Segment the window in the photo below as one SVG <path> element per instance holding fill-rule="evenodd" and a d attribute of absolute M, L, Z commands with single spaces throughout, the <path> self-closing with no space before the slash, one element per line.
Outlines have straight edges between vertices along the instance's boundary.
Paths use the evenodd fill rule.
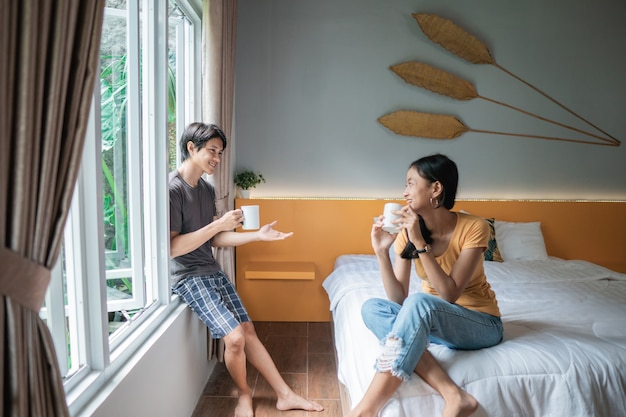
<path fill-rule="evenodd" d="M 140 91 L 141 80 L 138 54 L 140 38 L 139 21 L 124 9 L 108 7 L 105 14 L 101 47 L 100 108 L 101 163 L 102 175 L 101 187 L 103 194 L 104 259 L 106 275 L 106 291 L 108 319 L 108 333 L 113 334 L 155 300 L 154 294 L 149 291 L 150 282 L 143 273 L 142 243 L 143 239 L 141 204 L 142 177 L 140 153 L 141 147 L 139 123 L 141 110 Z"/>
<path fill-rule="evenodd" d="M 100 80 L 95 89 L 82 163 L 65 231 L 63 249 L 55 268 L 41 315 L 50 327 L 67 391 L 98 385 L 130 356 L 146 336 L 173 307 L 168 282 L 169 229 L 167 180 L 169 171 L 176 167 L 176 142 L 186 124 L 196 119 L 200 113 L 200 18 L 195 9 L 186 1 L 155 2 L 151 0 L 107 0 L 101 45 Z M 74 405 L 70 400 L 70 410 L 82 406 L 79 399 Z"/>

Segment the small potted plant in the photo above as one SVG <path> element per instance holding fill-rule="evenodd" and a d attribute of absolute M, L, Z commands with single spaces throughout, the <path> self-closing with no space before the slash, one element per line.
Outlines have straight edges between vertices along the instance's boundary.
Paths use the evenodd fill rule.
<path fill-rule="evenodd" d="M 234 175 L 234 183 L 239 189 L 243 198 L 249 198 L 250 189 L 254 188 L 262 182 L 265 183 L 266 181 L 261 173 L 257 173 L 253 171 L 248 170 L 244 170 L 239 172 Z"/>

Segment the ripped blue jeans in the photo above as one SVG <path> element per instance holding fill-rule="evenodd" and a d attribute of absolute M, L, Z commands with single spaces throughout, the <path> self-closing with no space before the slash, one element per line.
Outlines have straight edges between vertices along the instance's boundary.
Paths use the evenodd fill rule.
<path fill-rule="evenodd" d="M 488 314 L 467 309 L 432 295 L 423 293 L 415 293 L 406 298 L 402 305 L 385 299 L 374 298 L 366 301 L 362 307 L 362 316 L 365 324 L 381 342 L 383 349 L 376 362 L 375 368 L 377 372 L 391 372 L 394 376 L 407 381 L 413 373 L 420 358 L 430 342 L 444 345 L 452 349 L 473 350 L 494 346 L 503 339 L 503 326 L 500 318 Z"/>

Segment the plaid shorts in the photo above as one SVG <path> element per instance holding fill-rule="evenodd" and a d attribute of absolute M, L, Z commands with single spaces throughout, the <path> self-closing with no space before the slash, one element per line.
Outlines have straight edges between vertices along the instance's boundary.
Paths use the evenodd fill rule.
<path fill-rule="evenodd" d="M 190 277 L 183 279 L 174 286 L 172 290 L 181 297 L 208 327 L 213 337 L 217 339 L 222 338 L 228 334 L 240 324 L 251 320 L 250 319 L 232 283 L 223 272 L 220 271 L 210 276 Z"/>

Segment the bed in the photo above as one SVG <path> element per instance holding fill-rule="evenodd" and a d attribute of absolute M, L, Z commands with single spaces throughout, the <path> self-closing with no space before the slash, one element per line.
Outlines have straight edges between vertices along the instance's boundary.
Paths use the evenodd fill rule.
<path fill-rule="evenodd" d="M 429 349 L 457 384 L 476 397 L 481 406 L 473 416 L 555 416 L 626 416 L 626 275 L 587 261 L 556 258 L 547 254 L 538 222 L 516 223 L 495 221 L 494 240 L 502 257 L 496 261 L 485 261 L 486 275 L 497 296 L 505 329 L 503 343 L 491 348 L 475 351 L 456 351 L 437 345 L 430 345 Z M 360 313 L 361 304 L 370 297 L 385 297 L 376 258 L 369 254 L 345 254 L 336 258 L 333 271 L 325 278 L 322 285 L 328 295 L 332 317 L 337 357 L 338 377 L 352 406 L 361 399 L 374 374 L 373 365 L 381 347 L 375 337 L 363 324 Z M 440 417 L 443 409 L 443 399 L 415 374 L 411 380 L 404 383 L 381 411 L 380 417 Z M 410 292 L 420 291 L 419 279 L 413 271 Z M 350 410 L 350 403 L 343 406 Z"/>

